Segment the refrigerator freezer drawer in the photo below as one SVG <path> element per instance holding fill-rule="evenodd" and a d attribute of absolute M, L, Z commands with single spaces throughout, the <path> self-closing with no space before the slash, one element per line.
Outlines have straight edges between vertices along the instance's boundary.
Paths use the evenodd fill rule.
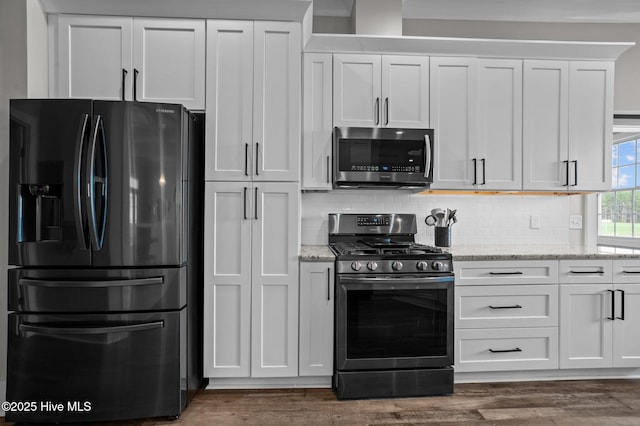
<path fill-rule="evenodd" d="M 11 269 L 8 275 L 9 310 L 20 312 L 117 312 L 178 310 L 185 306 L 187 286 L 187 267 L 179 268 L 137 269 L 73 270 Z"/>
<path fill-rule="evenodd" d="M 138 314 L 82 315 L 41 315 L 9 314 L 7 400 L 31 404 L 30 409 L 6 413 L 6 420 L 14 422 L 77 422 L 128 419 L 163 416 L 178 416 L 186 404 L 185 373 L 186 369 L 185 344 L 179 329 L 185 327 L 185 310 L 171 312 Z"/>

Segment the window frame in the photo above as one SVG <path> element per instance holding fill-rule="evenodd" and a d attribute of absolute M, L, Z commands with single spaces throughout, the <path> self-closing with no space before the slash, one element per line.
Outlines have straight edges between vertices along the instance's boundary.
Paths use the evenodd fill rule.
<path fill-rule="evenodd" d="M 615 146 L 629 141 L 636 140 L 636 158 L 633 164 L 636 168 L 636 175 L 640 167 L 640 115 L 632 114 L 616 114 L 614 117 L 614 140 L 611 149 Z M 600 235 L 602 210 L 601 209 L 602 193 L 598 193 L 597 205 L 597 236 L 596 240 L 598 245 L 611 246 L 629 248 L 640 248 L 640 230 L 636 236 L 629 237 Z M 640 197 L 640 176 L 636 176 L 636 181 L 634 187 L 616 189 L 612 189 L 604 193 L 613 193 L 625 191 L 632 191 L 631 205 L 633 210 L 632 229 L 640 225 L 640 206 L 636 207 L 635 197 Z M 612 155 L 612 173 L 614 168 L 613 161 L 614 157 Z"/>

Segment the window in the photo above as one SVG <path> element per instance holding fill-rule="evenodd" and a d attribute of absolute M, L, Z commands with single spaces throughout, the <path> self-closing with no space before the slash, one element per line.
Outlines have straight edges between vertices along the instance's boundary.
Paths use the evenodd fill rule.
<path fill-rule="evenodd" d="M 640 134 L 618 133 L 614 135 L 614 143 L 612 149 L 612 191 L 600 194 L 599 199 L 598 224 L 598 244 L 633 247 L 640 247 Z"/>

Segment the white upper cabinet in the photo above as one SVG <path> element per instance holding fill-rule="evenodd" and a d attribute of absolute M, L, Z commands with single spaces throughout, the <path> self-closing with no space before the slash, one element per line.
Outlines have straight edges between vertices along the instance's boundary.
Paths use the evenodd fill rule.
<path fill-rule="evenodd" d="M 331 164 L 332 148 L 332 61 L 333 55 L 329 53 L 304 53 L 303 58 L 303 133 L 302 148 L 303 152 L 302 163 L 302 189 L 319 190 L 332 189 L 332 168 Z"/>
<path fill-rule="evenodd" d="M 57 76 L 57 82 L 53 96 L 64 98 L 92 98 L 112 100 L 130 99 L 132 84 L 132 60 L 132 18 L 65 15 L 60 15 L 58 19 L 57 32 L 57 67 L 53 66 Z"/>
<path fill-rule="evenodd" d="M 611 189 L 611 149 L 613 106 L 613 62 L 548 61 L 526 60 L 524 67 L 524 92 L 523 111 L 525 119 L 523 133 L 524 166 L 523 190 L 600 191 Z"/>
<path fill-rule="evenodd" d="M 227 21 L 209 20 L 207 24 L 207 115 L 205 176 L 207 180 L 232 181 L 299 181 L 300 157 L 301 50 L 300 29 L 299 23 Z"/>
<path fill-rule="evenodd" d="M 68 15 L 59 15 L 57 29 L 57 65 L 54 70 L 57 83 L 52 95 L 63 98 L 88 98 L 118 100 L 132 100 L 184 104 L 188 109 L 204 110 L 205 40 L 205 29 L 204 20 L 190 19 L 145 19 L 139 18 Z"/>
<path fill-rule="evenodd" d="M 478 63 L 478 105 L 477 110 L 478 122 L 477 145 L 477 156 L 474 162 L 477 187 L 484 190 L 521 190 L 522 184 L 522 60 L 481 59 Z"/>
<path fill-rule="evenodd" d="M 404 56 L 386 55 L 336 54 L 334 58 L 333 105 L 333 126 L 429 128 L 429 58 Z"/>
<path fill-rule="evenodd" d="M 435 189 L 472 189 L 477 182 L 474 172 L 474 163 L 473 159 L 477 157 L 477 121 L 476 117 L 477 97 L 477 60 L 473 58 L 450 58 L 432 57 L 430 69 L 430 106 L 430 122 L 435 132 L 434 138 L 435 144 L 434 181 L 431 187 Z"/>
<path fill-rule="evenodd" d="M 382 82 L 381 113 L 382 126 L 396 128 L 429 128 L 429 57 L 423 56 L 399 56 L 387 55 L 382 57 Z"/>
<path fill-rule="evenodd" d="M 614 62 L 588 62 L 572 61 L 569 65 L 569 111 L 568 115 L 569 143 L 569 151 L 568 158 L 572 165 L 570 180 L 570 188 L 575 190 L 606 191 L 611 189 L 611 179 L 613 120 Z"/>
<path fill-rule="evenodd" d="M 380 125 L 381 70 L 381 57 L 377 55 L 360 55 L 340 54 L 334 56 L 334 84 L 333 88 L 334 106 L 333 110 L 334 116 L 333 122 L 336 127 L 348 126 L 359 127 L 376 127 Z"/>
<path fill-rule="evenodd" d="M 133 37 L 134 54 L 133 58 L 134 100 L 153 102 L 180 103 L 191 109 L 205 109 L 205 20 L 148 19 L 134 18 Z"/>

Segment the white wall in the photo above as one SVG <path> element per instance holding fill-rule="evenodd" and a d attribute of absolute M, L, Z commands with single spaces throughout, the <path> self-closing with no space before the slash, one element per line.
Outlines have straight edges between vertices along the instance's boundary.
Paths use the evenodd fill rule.
<path fill-rule="evenodd" d="M 6 336 L 7 324 L 6 320 L 7 304 L 8 215 L 6 200 L 8 196 L 9 146 L 9 99 L 23 97 L 47 97 L 47 65 L 46 16 L 42 11 L 38 0 L 0 0 L 0 7 L 0 401 L 4 401 L 6 373 Z"/>
<path fill-rule="evenodd" d="M 332 213 L 416 213 L 418 220 L 418 233 L 416 237 L 418 242 L 434 245 L 433 228 L 426 225 L 423 221 L 433 208 L 444 208 L 457 209 L 458 223 L 452 226 L 452 242 L 454 246 L 517 246 L 521 249 L 547 247 L 551 250 L 558 247 L 581 246 L 584 242 L 582 230 L 569 230 L 569 214 L 582 214 L 582 195 L 563 196 L 513 195 L 452 195 L 422 194 L 399 190 L 339 190 L 326 193 L 302 193 L 302 245 L 321 245 L 327 243 L 327 214 Z M 540 229 L 530 229 L 530 215 L 540 215 Z"/>

